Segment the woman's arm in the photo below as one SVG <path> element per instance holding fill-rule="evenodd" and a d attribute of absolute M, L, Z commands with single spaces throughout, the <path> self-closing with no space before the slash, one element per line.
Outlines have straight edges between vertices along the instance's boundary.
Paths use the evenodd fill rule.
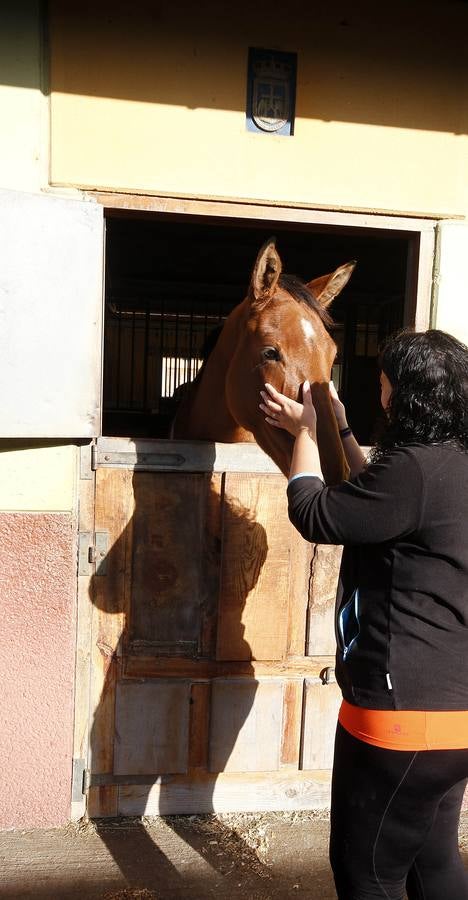
<path fill-rule="evenodd" d="M 410 448 L 399 448 L 378 462 L 367 467 L 351 481 L 345 481 L 335 486 L 324 487 L 317 478 L 301 477 L 290 482 L 287 489 L 289 516 L 293 524 L 306 540 L 318 543 L 345 544 L 377 544 L 398 539 L 417 530 L 424 501 L 424 482 L 422 472 Z"/>
<path fill-rule="evenodd" d="M 270 385 L 265 385 L 260 407 L 266 414 L 266 421 L 273 426 L 287 429 L 296 438 L 292 460 L 288 490 L 289 514 L 291 521 L 306 540 L 321 543 L 343 544 L 380 543 L 410 533 L 418 526 L 424 491 L 422 476 L 419 466 L 407 448 L 400 448 L 370 467 L 364 466 L 354 481 L 326 488 L 320 480 L 319 458 L 316 440 L 316 417 L 310 394 L 310 386 L 306 381 L 303 386 L 304 404 L 297 403 L 278 392 Z M 294 478 L 298 474 L 306 477 Z"/>
<path fill-rule="evenodd" d="M 316 474 L 322 478 L 317 442 L 316 414 L 312 401 L 309 381 L 303 384 L 303 405 L 279 393 L 273 386 L 265 384 L 266 391 L 261 393 L 263 402 L 259 406 L 266 415 L 266 421 L 273 426 L 286 429 L 296 438 L 290 471 L 290 478 L 297 474 L 305 472 Z M 355 476 L 366 468 L 366 459 L 347 422 L 345 407 L 339 398 L 334 385 L 331 381 L 329 387 L 332 405 L 335 415 L 347 463 L 350 469 L 351 476 Z"/>
<path fill-rule="evenodd" d="M 331 400 L 341 438 L 343 449 L 350 471 L 351 478 L 364 470 L 366 466 L 366 459 L 348 424 L 344 405 L 339 398 L 333 382 L 330 382 L 329 387 Z"/>
<path fill-rule="evenodd" d="M 316 435 L 308 429 L 302 429 L 296 437 L 290 466 L 289 479 L 297 475 L 302 474 L 315 475 L 323 481 L 319 454 L 317 444 Z"/>

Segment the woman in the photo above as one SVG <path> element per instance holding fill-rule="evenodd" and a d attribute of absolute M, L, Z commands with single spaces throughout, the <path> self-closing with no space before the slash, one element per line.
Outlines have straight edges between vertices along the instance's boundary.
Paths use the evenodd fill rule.
<path fill-rule="evenodd" d="M 388 341 L 381 354 L 381 401 L 386 414 L 386 427 L 367 464 L 346 420 L 345 410 L 331 386 L 333 406 L 352 477 L 335 488 L 323 486 L 316 437 L 316 418 L 308 383 L 303 384 L 303 404 L 294 402 L 266 384 L 260 405 L 272 427 L 286 428 L 295 438 L 288 493 L 290 519 L 308 541 L 344 545 L 337 599 L 336 633 L 337 639 L 336 674 L 343 696 L 336 736 L 332 788 L 330 856 L 339 900 L 369 900 L 383 898 L 418 900 L 463 900 L 468 897 L 468 881 L 458 851 L 458 820 L 468 772 L 468 348 L 449 335 L 435 329 L 424 333 L 403 332 Z"/>

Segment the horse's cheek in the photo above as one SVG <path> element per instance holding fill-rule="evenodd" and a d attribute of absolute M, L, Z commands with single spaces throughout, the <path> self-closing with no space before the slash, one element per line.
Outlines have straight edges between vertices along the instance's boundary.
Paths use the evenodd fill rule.
<path fill-rule="evenodd" d="M 246 378 L 244 369 L 237 370 L 233 372 L 231 367 L 227 375 L 225 389 L 227 406 L 230 414 L 237 424 L 252 432 L 256 419 L 256 413 L 260 401 L 259 390 Z"/>
<path fill-rule="evenodd" d="M 226 395 L 227 404 L 230 414 L 237 424 L 251 431 L 253 422 L 253 412 L 251 400 L 243 394 L 238 385 L 236 388 L 230 391 L 227 388 Z"/>
<path fill-rule="evenodd" d="M 238 418 L 240 407 L 238 396 L 239 394 L 239 386 L 235 377 L 232 377 L 231 367 L 227 372 L 225 386 L 225 394 L 226 404 L 229 412 L 232 417 L 238 424 L 242 424 Z"/>

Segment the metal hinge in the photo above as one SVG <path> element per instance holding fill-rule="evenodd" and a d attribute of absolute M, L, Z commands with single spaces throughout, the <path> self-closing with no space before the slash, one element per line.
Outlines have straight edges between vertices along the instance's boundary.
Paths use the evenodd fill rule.
<path fill-rule="evenodd" d="M 92 787 L 104 787 L 128 785 L 144 785 L 167 784 L 173 781 L 174 776 L 170 774 L 166 774 L 162 775 L 153 773 L 149 773 L 142 775 L 115 775 L 111 773 L 94 774 L 86 770 L 84 774 L 83 782 L 84 792 L 86 792 Z"/>
<path fill-rule="evenodd" d="M 88 789 L 88 773 L 86 767 L 86 761 L 82 758 L 73 758 L 72 773 L 72 802 L 80 802 Z"/>
<path fill-rule="evenodd" d="M 107 574 L 107 555 L 109 547 L 109 533 L 106 531 L 98 531 L 93 534 L 92 532 L 79 532 L 78 571 L 78 575 L 89 575 L 93 574 L 103 576 Z"/>
<path fill-rule="evenodd" d="M 80 480 L 92 480 L 96 466 L 96 445 L 92 443 L 80 445 Z"/>
<path fill-rule="evenodd" d="M 115 775 L 112 773 L 102 773 L 96 774 L 91 772 L 86 766 L 84 759 L 73 759 L 73 764 L 72 801 L 79 801 L 88 793 L 90 788 L 95 787 L 105 787 L 127 785 L 146 785 L 165 784 L 169 783 L 173 780 L 174 776 L 170 774 L 159 775 L 161 774 L 148 773 L 143 775 Z"/>

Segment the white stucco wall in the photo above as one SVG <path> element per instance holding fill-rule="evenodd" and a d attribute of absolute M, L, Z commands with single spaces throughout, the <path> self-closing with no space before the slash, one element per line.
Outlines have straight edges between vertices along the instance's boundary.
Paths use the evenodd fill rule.
<path fill-rule="evenodd" d="M 49 120 L 49 102 L 46 93 L 46 74 L 44 67 L 42 39 L 43 27 L 39 0 L 22 0 L 20 4 L 9 3 L 0 5 L 0 112 L 1 130 L 0 153 L 0 187 L 36 192 L 47 186 L 48 180 Z"/>
<path fill-rule="evenodd" d="M 468 224 L 461 221 L 445 221 L 440 223 L 437 228 L 437 253 L 434 271 L 434 315 L 433 322 L 434 326 L 450 333 L 468 345 Z"/>

